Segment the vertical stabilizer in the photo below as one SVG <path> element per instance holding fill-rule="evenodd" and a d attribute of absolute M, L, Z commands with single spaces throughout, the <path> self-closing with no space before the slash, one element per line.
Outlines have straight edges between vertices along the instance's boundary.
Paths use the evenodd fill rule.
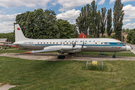
<path fill-rule="evenodd" d="M 28 39 L 24 36 L 24 35 L 19 25 L 20 24 L 15 24 L 15 41 L 20 41 Z"/>

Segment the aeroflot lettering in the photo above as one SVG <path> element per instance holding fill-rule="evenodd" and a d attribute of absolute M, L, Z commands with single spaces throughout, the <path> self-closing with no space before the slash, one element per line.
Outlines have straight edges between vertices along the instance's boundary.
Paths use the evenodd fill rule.
<path fill-rule="evenodd" d="M 33 44 L 33 42 L 24 42 L 24 44 Z"/>

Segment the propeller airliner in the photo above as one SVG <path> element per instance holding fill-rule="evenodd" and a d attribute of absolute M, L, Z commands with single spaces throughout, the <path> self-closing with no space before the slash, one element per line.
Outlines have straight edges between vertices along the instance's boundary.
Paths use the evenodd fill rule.
<path fill-rule="evenodd" d="M 15 42 L 13 43 L 14 45 L 28 49 L 35 50 L 35 51 L 24 52 L 30 54 L 30 53 L 34 53 L 45 52 L 55 51 L 59 52 L 60 56 L 59 54 L 58 59 L 63 59 L 66 57 L 62 54 L 66 53 L 70 53 L 68 54 L 79 52 L 85 51 L 96 52 L 114 52 L 113 58 L 114 57 L 116 57 L 116 52 L 124 51 L 132 49 L 131 48 L 131 47 L 127 45 L 125 45 L 120 41 L 115 39 L 107 38 L 79 38 L 63 39 L 34 39 L 26 38 L 23 33 L 19 25 L 20 24 L 15 24 Z"/>

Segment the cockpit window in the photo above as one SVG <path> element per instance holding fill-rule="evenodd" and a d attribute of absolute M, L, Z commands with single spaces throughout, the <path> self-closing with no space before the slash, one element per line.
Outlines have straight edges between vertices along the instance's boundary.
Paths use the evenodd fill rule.
<path fill-rule="evenodd" d="M 119 44 L 120 44 L 120 42 L 116 43 Z"/>

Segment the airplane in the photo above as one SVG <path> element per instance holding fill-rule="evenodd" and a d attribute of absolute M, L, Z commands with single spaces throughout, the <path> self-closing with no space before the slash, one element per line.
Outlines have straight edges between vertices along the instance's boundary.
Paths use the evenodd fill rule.
<path fill-rule="evenodd" d="M 14 45 L 28 49 L 35 50 L 35 51 L 24 52 L 28 54 L 34 53 L 45 52 L 55 51 L 59 52 L 58 60 L 59 59 L 63 59 L 65 58 L 64 53 L 70 53 L 68 54 L 79 52 L 89 51 L 92 52 L 114 52 L 114 53 L 113 57 L 116 58 L 117 56 L 116 57 L 116 52 L 124 51 L 132 49 L 131 48 L 131 47 L 127 45 L 125 45 L 120 41 L 115 39 L 109 38 L 79 38 L 63 39 L 34 39 L 26 38 L 23 33 L 19 25 L 20 24 L 15 24 L 15 42 L 13 43 Z"/>

